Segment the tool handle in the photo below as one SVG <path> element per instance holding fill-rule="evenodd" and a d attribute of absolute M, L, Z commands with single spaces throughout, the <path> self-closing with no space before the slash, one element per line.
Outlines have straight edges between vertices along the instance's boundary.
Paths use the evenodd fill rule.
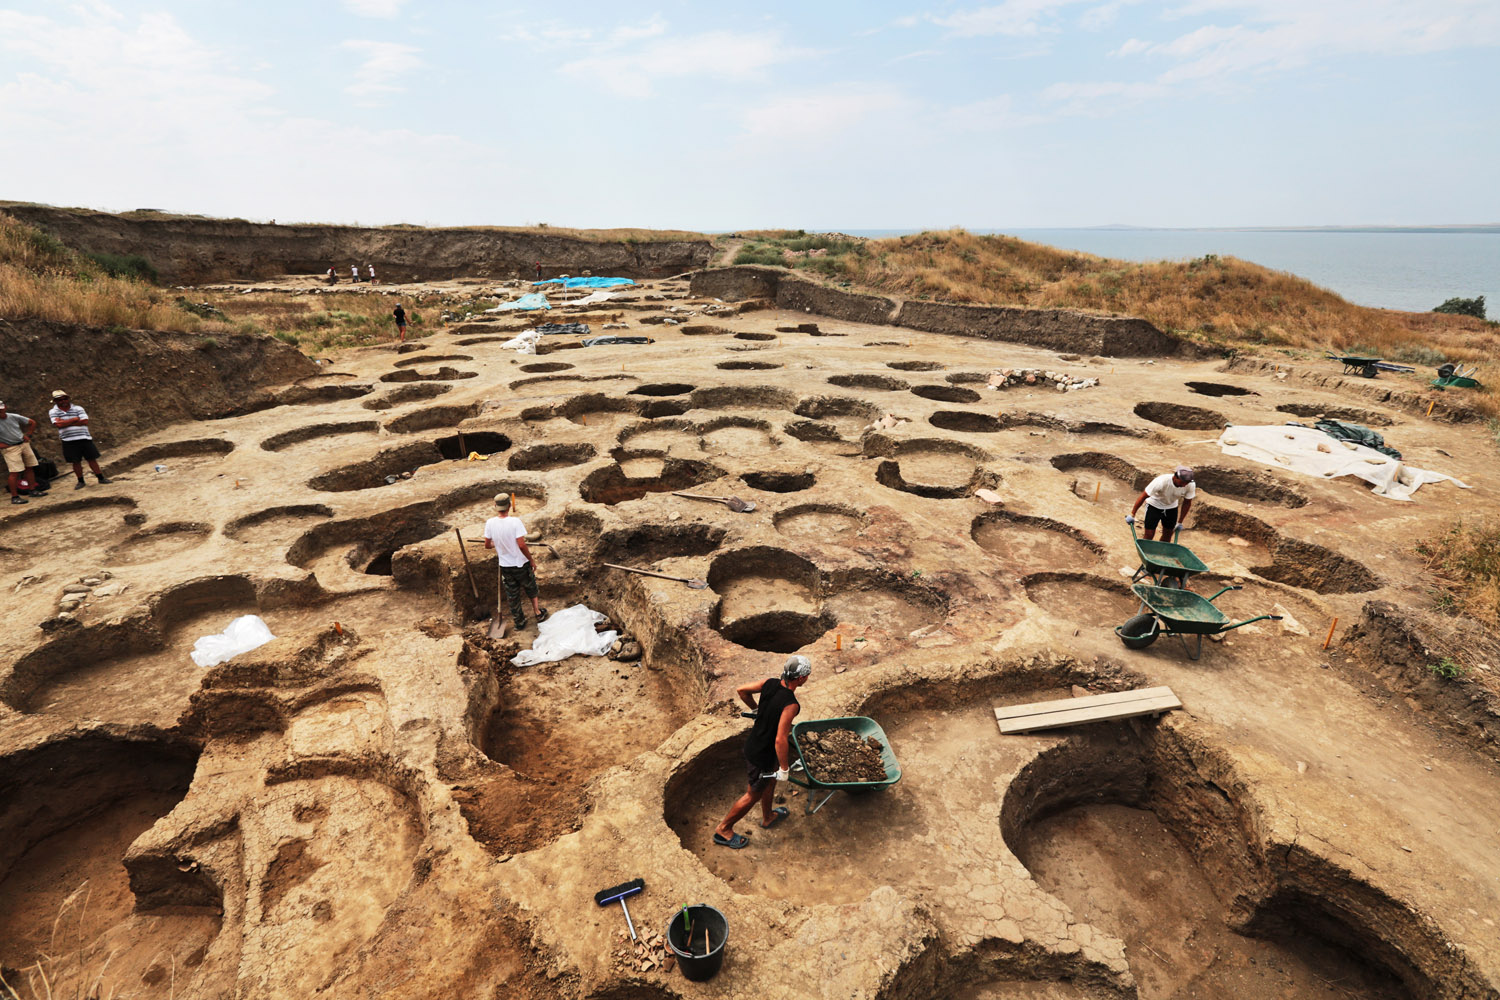
<path fill-rule="evenodd" d="M 686 583 L 690 582 L 687 578 L 683 578 L 655 572 L 616 564 L 602 563 L 603 566 L 641 575 L 659 578 Z"/>
<path fill-rule="evenodd" d="M 625 916 L 632 940 L 636 940 L 637 936 L 629 910 L 624 898 L 621 898 L 619 901 Z"/>
<path fill-rule="evenodd" d="M 674 492 L 673 495 L 687 498 L 728 504 L 728 498 L 699 495 L 682 492 Z"/>

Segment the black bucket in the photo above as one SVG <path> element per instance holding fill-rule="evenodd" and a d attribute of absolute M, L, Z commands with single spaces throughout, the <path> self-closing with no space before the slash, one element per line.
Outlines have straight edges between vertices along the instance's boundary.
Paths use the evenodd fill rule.
<path fill-rule="evenodd" d="M 719 910 L 706 904 L 695 904 L 676 912 L 667 926 L 667 945 L 675 956 L 685 978 L 694 981 L 706 981 L 716 975 L 722 966 L 727 940 L 727 920 Z M 689 941 L 686 922 L 690 918 L 692 933 Z"/>

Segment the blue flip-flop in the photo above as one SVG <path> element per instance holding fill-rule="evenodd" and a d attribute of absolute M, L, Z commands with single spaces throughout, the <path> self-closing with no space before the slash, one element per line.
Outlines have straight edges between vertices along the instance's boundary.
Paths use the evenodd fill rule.
<path fill-rule="evenodd" d="M 791 813 L 787 806 L 777 806 L 773 811 L 771 822 L 761 824 L 763 829 L 768 829 L 774 826 Z"/>
<path fill-rule="evenodd" d="M 727 838 L 720 834 L 716 833 L 713 836 L 713 842 L 717 845 L 737 850 L 749 846 L 750 841 L 748 837 L 738 833 L 734 833 L 731 837 Z"/>

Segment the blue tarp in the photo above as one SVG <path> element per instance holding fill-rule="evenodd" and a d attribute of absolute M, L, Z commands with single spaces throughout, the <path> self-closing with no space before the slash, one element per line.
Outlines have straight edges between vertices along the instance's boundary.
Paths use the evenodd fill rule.
<path fill-rule="evenodd" d="M 511 302 L 507 302 L 487 311 L 492 312 L 519 310 L 550 309 L 550 304 L 543 293 L 528 293 Z"/>
<path fill-rule="evenodd" d="M 635 284 L 634 280 L 617 277 L 570 277 L 549 279 L 534 282 L 533 286 L 540 285 L 559 284 L 566 288 L 606 288 L 618 286 Z"/>

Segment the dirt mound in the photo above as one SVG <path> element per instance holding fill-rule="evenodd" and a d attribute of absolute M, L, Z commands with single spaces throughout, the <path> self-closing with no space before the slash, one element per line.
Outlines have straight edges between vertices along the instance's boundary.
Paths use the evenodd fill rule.
<path fill-rule="evenodd" d="M 853 731 L 844 729 L 830 729 L 821 731 L 807 732 L 799 737 L 798 743 L 810 775 L 820 781 L 827 783 L 863 783 L 884 781 L 888 777 L 881 756 L 884 746 L 873 736 L 862 739 Z"/>
<path fill-rule="evenodd" d="M 39 452 L 60 462 L 55 434 L 46 427 L 51 389 L 64 386 L 89 413 L 93 435 L 102 449 L 117 448 L 132 439 L 178 421 L 214 419 L 273 405 L 266 389 L 316 374 L 318 368 L 297 350 L 270 337 L 250 334 L 220 334 L 213 338 L 174 333 L 81 327 L 31 320 L 10 323 L 0 319 L 0 356 L 5 357 L 6 399 L 10 412 L 32 417 L 45 428 L 35 441 Z"/>

